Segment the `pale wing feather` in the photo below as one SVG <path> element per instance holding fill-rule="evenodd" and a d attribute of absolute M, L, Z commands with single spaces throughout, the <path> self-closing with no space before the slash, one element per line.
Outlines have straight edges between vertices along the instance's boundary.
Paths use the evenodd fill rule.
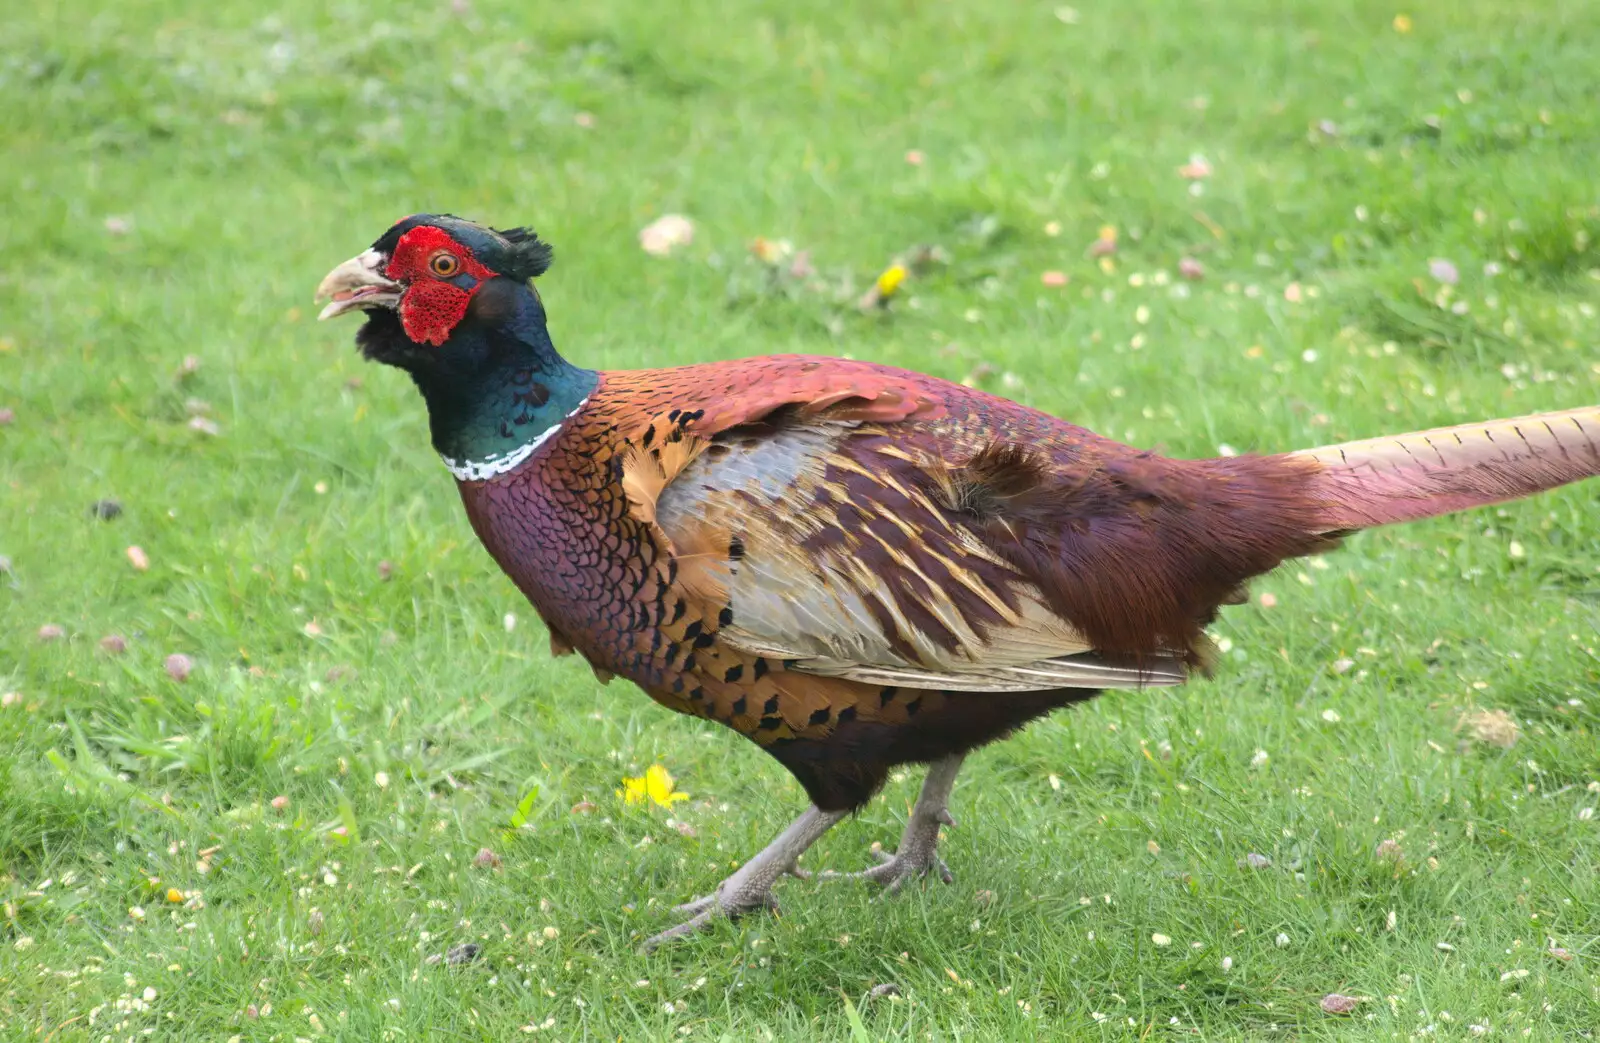
<path fill-rule="evenodd" d="M 999 665 L 959 672 L 945 673 L 810 661 L 802 662 L 808 672 L 839 677 L 876 685 L 961 691 L 1018 692 L 1066 688 L 1090 689 L 1166 687 L 1184 684 L 1188 672 L 1180 661 L 1169 658 L 1153 659 L 1143 666 L 1121 665 L 1090 653 L 1080 656 L 1038 661 L 1020 666 Z"/>

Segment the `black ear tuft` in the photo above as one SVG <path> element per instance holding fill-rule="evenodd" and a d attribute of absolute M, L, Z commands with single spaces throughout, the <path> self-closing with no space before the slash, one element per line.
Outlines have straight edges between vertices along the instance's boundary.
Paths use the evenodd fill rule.
<path fill-rule="evenodd" d="M 553 249 L 539 238 L 535 232 L 524 226 L 503 230 L 497 230 L 497 234 L 509 244 L 504 275 L 521 280 L 525 280 L 542 275 L 550 266 L 553 260 Z"/>

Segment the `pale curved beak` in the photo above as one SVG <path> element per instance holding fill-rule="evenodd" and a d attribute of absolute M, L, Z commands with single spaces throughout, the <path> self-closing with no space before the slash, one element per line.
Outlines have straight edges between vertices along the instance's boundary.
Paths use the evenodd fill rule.
<path fill-rule="evenodd" d="M 318 316 L 319 322 L 355 309 L 368 309 L 380 307 L 395 307 L 401 296 L 403 287 L 398 283 L 385 277 L 381 272 L 388 258 L 377 250 L 370 249 L 336 267 L 322 280 L 316 291 L 315 301 L 329 300 Z"/>

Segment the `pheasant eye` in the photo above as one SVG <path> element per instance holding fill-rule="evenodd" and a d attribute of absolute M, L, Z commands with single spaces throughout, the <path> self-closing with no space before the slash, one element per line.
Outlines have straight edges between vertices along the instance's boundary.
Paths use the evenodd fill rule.
<path fill-rule="evenodd" d="M 455 275 L 460 270 L 460 262 L 454 255 L 447 252 L 441 252 L 434 255 L 429 262 L 431 271 L 437 276 L 447 278 Z"/>

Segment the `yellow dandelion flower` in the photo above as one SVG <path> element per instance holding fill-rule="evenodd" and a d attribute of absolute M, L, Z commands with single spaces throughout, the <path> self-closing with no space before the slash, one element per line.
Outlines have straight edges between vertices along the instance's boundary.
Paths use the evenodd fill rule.
<path fill-rule="evenodd" d="M 1405 34 L 1410 32 L 1413 27 L 1412 19 L 1407 14 L 1401 13 L 1395 15 L 1392 22 L 1393 29 L 1398 33 Z"/>
<path fill-rule="evenodd" d="M 651 764 L 642 777 L 623 777 L 623 788 L 614 792 L 629 805 L 648 801 L 663 807 L 670 807 L 674 802 L 688 799 L 688 794 L 675 790 L 673 776 L 662 764 Z"/>
<path fill-rule="evenodd" d="M 903 264 L 895 263 L 882 272 L 876 281 L 875 286 L 880 299 L 886 299 L 896 293 L 908 275 L 907 269 Z"/>

